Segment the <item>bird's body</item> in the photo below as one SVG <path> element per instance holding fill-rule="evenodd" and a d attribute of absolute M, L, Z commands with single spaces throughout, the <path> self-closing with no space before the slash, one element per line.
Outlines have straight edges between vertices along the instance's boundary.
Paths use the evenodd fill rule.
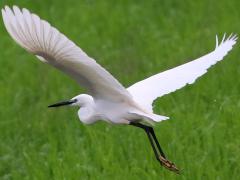
<path fill-rule="evenodd" d="M 130 108 L 127 103 L 124 102 L 120 103 L 115 103 L 110 101 L 104 100 L 97 100 L 95 101 L 93 97 L 89 95 L 85 94 L 82 94 L 76 97 L 77 98 L 81 100 L 79 101 L 85 102 L 79 106 L 81 106 L 81 107 L 78 112 L 79 119 L 84 123 L 86 124 L 90 124 L 95 122 L 99 120 L 103 120 L 107 122 L 114 123 L 125 123 L 129 124 L 128 120 L 126 119 L 129 119 L 128 116 L 129 115 L 128 111 Z"/>
<path fill-rule="evenodd" d="M 115 102 L 107 100 L 95 99 L 90 95 L 86 94 L 82 94 L 72 98 L 72 100 L 77 99 L 77 103 L 71 105 L 76 105 L 81 107 L 78 112 L 79 120 L 85 124 L 91 124 L 97 121 L 102 120 L 110 123 L 117 124 L 129 124 L 130 122 L 134 122 L 143 120 L 147 123 L 151 124 L 152 121 L 156 121 L 160 120 L 167 119 L 167 117 L 162 116 L 151 113 L 146 110 L 139 105 L 130 98 L 128 101 L 119 102 Z"/>
<path fill-rule="evenodd" d="M 127 103 L 126 102 L 118 103 L 113 102 L 104 100 L 97 100 L 92 102 L 93 107 L 92 105 L 90 108 L 83 109 L 81 107 L 80 110 L 78 112 L 79 117 L 82 122 L 87 123 L 95 122 L 99 120 L 103 120 L 107 122 L 112 123 L 119 124 L 117 123 L 129 124 L 129 120 L 131 120 L 131 115 L 128 111 L 134 108 Z M 90 121 L 85 118 L 89 111 L 90 111 L 93 113 Z"/>
<path fill-rule="evenodd" d="M 218 39 L 216 36 L 216 48 L 211 52 L 195 60 L 153 76 L 134 84 L 127 89 L 107 71 L 102 67 L 93 59 L 86 54 L 83 50 L 47 22 L 41 19 L 36 15 L 31 13 L 26 9 L 21 10 L 15 5 L 11 10 L 7 5 L 2 11 L 3 19 L 7 30 L 13 39 L 21 46 L 29 52 L 33 54 L 40 60 L 64 72 L 74 79 L 88 90 L 89 94 L 81 94 L 67 101 L 54 104 L 48 107 L 55 107 L 65 105 L 80 106 L 78 114 L 81 121 L 86 124 L 90 124 L 102 119 L 107 122 L 118 124 L 129 124 L 138 127 L 143 128 L 146 132 L 150 141 L 157 159 L 166 167 L 172 170 L 176 170 L 174 165 L 166 160 L 154 133 L 153 129 L 148 126 L 144 126 L 141 122 L 144 121 L 151 124 L 157 122 L 168 119 L 168 117 L 154 114 L 152 106 L 153 101 L 159 97 L 177 90 L 188 84 L 194 83 L 196 79 L 206 73 L 208 68 L 222 60 L 225 55 L 231 50 L 237 39 L 236 35 L 231 35 L 225 39 L 225 34 L 220 44 L 218 43 Z M 155 142 L 157 147 L 161 154 L 159 158 L 155 148 L 152 143 Z"/>

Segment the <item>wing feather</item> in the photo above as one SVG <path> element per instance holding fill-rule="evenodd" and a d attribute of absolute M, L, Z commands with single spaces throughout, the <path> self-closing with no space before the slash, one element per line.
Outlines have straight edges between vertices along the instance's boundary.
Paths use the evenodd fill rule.
<path fill-rule="evenodd" d="M 90 94 L 97 98 L 103 98 L 114 101 L 119 101 L 132 99 L 132 98 L 128 91 L 108 72 L 85 53 L 80 48 L 47 22 L 45 20 L 41 20 L 37 15 L 31 13 L 26 9 L 21 10 L 15 5 L 11 10 L 7 5 L 2 11 L 3 20 L 7 30 L 13 39 L 21 46 L 31 53 L 37 56 L 40 60 L 56 67 L 69 75 L 82 85 L 88 89 Z"/>
<path fill-rule="evenodd" d="M 155 99 L 164 95 L 175 91 L 185 86 L 185 85 L 194 83 L 196 79 L 206 73 L 208 68 L 215 64 L 219 61 L 222 60 L 225 55 L 231 50 L 237 39 L 237 35 L 230 35 L 225 41 L 225 34 L 220 44 L 218 46 L 218 39 L 216 36 L 216 46 L 215 50 L 208 54 L 188 63 L 179 66 L 174 68 L 155 75 L 136 83 L 127 89 L 132 95 L 134 100 L 146 108 L 147 110 L 152 111 L 152 104 Z"/>

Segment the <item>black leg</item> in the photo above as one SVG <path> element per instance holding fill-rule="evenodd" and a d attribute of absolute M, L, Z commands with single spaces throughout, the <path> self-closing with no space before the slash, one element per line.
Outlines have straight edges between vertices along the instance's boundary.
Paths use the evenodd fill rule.
<path fill-rule="evenodd" d="M 165 154 L 164 154 L 162 149 L 157 139 L 153 129 L 152 127 L 144 125 L 140 123 L 131 122 L 130 125 L 131 125 L 144 129 L 147 134 L 148 137 L 150 142 L 155 155 L 157 159 L 158 160 L 159 160 L 159 156 L 155 146 L 156 145 L 161 156 L 165 158 Z"/>
<path fill-rule="evenodd" d="M 159 157 L 158 152 L 155 146 L 154 141 L 152 138 L 151 134 L 149 133 L 151 133 L 149 127 L 139 123 L 131 123 L 129 124 L 143 129 L 145 130 L 143 131 L 145 131 L 147 135 L 153 150 L 156 158 L 159 162 Z"/>
<path fill-rule="evenodd" d="M 140 123 L 134 122 L 132 122 L 129 124 L 139 128 L 144 129 L 147 135 L 153 150 L 156 158 L 160 163 L 163 166 L 168 169 L 177 173 L 179 173 L 179 171 L 176 167 L 171 161 L 167 160 L 165 154 L 163 152 L 161 147 L 159 143 L 152 127 L 144 125 Z M 158 152 L 155 146 L 156 145 L 158 149 Z M 160 156 L 158 153 L 159 150 Z"/>
<path fill-rule="evenodd" d="M 153 128 L 151 127 L 149 127 L 150 132 L 152 136 L 153 137 L 156 144 L 161 155 L 161 157 L 162 155 L 165 159 L 166 157 L 158 141 Z"/>

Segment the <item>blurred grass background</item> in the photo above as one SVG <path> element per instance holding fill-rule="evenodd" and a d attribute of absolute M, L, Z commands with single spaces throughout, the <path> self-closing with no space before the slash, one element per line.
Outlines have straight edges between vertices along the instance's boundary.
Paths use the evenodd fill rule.
<path fill-rule="evenodd" d="M 239 81 L 240 73 L 239 62 L 240 52 L 238 43 L 224 61 L 219 63 L 193 85 L 163 97 L 155 102 L 155 111 L 160 114 L 170 116 L 171 120 L 160 123 L 155 126 L 155 131 L 166 154 L 182 171 L 182 175 L 176 175 L 162 168 L 155 159 L 148 141 L 143 131 L 127 126 L 115 126 L 101 122 L 90 126 L 86 126 L 80 123 L 77 114 L 77 109 L 71 108 L 47 109 L 47 105 L 63 99 L 70 98 L 84 91 L 72 80 L 63 74 L 37 60 L 13 42 L 0 20 L 0 162 L 0 180 L 13 179 L 137 179 L 239 179 L 240 165 L 240 125 L 239 110 L 240 106 L 239 95 L 240 85 Z M 239 33 L 240 25 L 240 0 L 194 0 L 179 1 L 175 0 L 124 0 L 120 1 L 86 0 L 1 0 L 0 7 L 16 4 L 21 7 L 25 7 L 47 20 L 70 38 L 108 70 L 127 87 L 133 83 L 151 75 L 199 57 L 214 49 L 215 45 L 215 34 L 221 35 L 232 32 Z"/>

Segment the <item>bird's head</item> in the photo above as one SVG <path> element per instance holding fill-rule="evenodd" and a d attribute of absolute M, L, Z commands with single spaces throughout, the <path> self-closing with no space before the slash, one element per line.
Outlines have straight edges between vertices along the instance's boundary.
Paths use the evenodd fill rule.
<path fill-rule="evenodd" d="M 65 105 L 72 106 L 77 106 L 82 107 L 87 106 L 87 105 L 92 103 L 94 101 L 92 96 L 85 94 L 81 94 L 77 96 L 76 96 L 69 100 L 59 102 L 48 106 L 49 107 L 54 107 L 67 106 Z"/>

